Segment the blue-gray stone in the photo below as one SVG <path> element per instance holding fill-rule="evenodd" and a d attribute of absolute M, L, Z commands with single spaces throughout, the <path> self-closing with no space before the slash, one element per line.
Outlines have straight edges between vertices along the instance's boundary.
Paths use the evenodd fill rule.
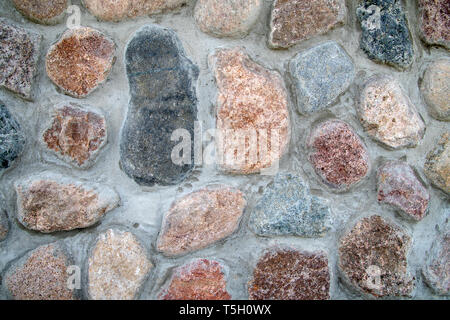
<path fill-rule="evenodd" d="M 309 186 L 299 176 L 284 173 L 275 176 L 273 183 L 267 187 L 258 203 L 252 212 L 249 223 L 250 228 L 257 234 L 263 236 L 270 236 L 293 235 L 303 237 L 318 237 L 322 236 L 330 229 L 331 221 L 331 211 L 325 199 L 311 195 Z"/>
<path fill-rule="evenodd" d="M 413 62 L 414 51 L 411 36 L 409 32 L 405 15 L 402 7 L 401 0 L 363 0 L 357 9 L 356 14 L 361 26 L 362 32 L 360 45 L 362 50 L 367 54 L 369 58 L 375 61 L 391 65 L 401 69 L 408 67 Z"/>
<path fill-rule="evenodd" d="M 345 92 L 353 81 L 355 76 L 355 69 L 352 61 L 348 54 L 335 41 L 330 41 L 321 44 L 310 49 L 299 53 L 290 61 L 288 70 L 291 78 L 296 97 L 298 109 L 300 113 L 310 113 L 325 109 L 329 106 L 344 92 Z"/>
<path fill-rule="evenodd" d="M 138 30 L 127 46 L 125 57 L 125 62 L 131 97 L 128 113 L 122 130 L 120 146 L 120 161 L 122 170 L 139 184 L 151 186 L 155 184 L 170 185 L 178 183 L 185 179 L 193 169 L 193 145 L 191 145 L 191 159 L 190 163 L 177 164 L 172 161 L 171 153 L 175 146 L 182 140 L 172 141 L 171 136 L 176 129 L 184 129 L 188 131 L 193 141 L 194 133 L 194 123 L 197 118 L 197 101 L 194 84 L 198 77 L 198 68 L 187 57 L 180 41 L 173 30 L 154 25 L 148 25 Z"/>
<path fill-rule="evenodd" d="M 19 156 L 22 152 L 24 148 L 25 140 L 25 136 L 21 129 L 19 124 L 12 116 L 7 108 L 4 103 L 0 101 L 0 173 L 10 167 L 12 164 Z"/>

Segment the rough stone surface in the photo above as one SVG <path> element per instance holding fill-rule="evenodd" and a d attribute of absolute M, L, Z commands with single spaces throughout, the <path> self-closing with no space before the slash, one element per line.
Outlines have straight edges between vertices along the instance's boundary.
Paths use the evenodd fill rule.
<path fill-rule="evenodd" d="M 211 186 L 191 193 L 175 201 L 164 217 L 157 243 L 157 249 L 167 255 L 171 256 L 178 255 L 201 249 L 232 234 L 237 228 L 244 209 L 246 205 L 246 201 L 240 191 L 227 186 L 221 186 Z"/>
<path fill-rule="evenodd" d="M 25 136 L 20 126 L 10 113 L 9 111 L 2 101 L 0 101 L 0 173 L 1 173 L 12 165 L 15 160 L 20 156 L 23 151 L 25 143 Z"/>
<path fill-rule="evenodd" d="M 69 0 L 12 0 L 14 5 L 18 11 L 22 13 L 26 17 L 32 21 L 43 24 L 55 24 L 61 21 L 69 4 Z"/>
<path fill-rule="evenodd" d="M 253 279 L 248 283 L 249 300 L 329 300 L 330 278 L 328 263 L 328 258 L 324 252 L 304 252 L 292 249 L 271 249 L 264 254 L 259 260 L 253 272 Z"/>
<path fill-rule="evenodd" d="M 270 21 L 269 46 L 275 48 L 287 48 L 302 41 L 327 32 L 334 27 L 344 24 L 347 18 L 347 10 L 344 0 L 317 0 L 313 1 L 307 0 L 274 0 Z"/>
<path fill-rule="evenodd" d="M 9 223 L 7 214 L 5 210 L 0 207 L 0 241 L 1 241 L 5 240 L 9 232 Z"/>
<path fill-rule="evenodd" d="M 435 61 L 429 65 L 425 71 L 420 88 L 425 101 L 428 107 L 429 112 L 431 116 L 439 120 L 450 121 L 450 59 L 444 58 Z"/>
<path fill-rule="evenodd" d="M 383 298 L 406 297 L 410 297 L 415 286 L 414 279 L 408 270 L 407 255 L 410 247 L 411 241 L 410 237 L 400 228 L 377 215 L 373 215 L 362 219 L 358 221 L 351 231 L 347 233 L 341 238 L 339 246 L 339 259 L 338 266 L 341 273 L 341 278 L 345 284 L 366 296 L 374 298 Z"/>
<path fill-rule="evenodd" d="M 64 231 L 87 227 L 92 225 L 99 221 L 104 214 L 118 206 L 119 202 L 119 196 L 114 190 L 104 185 L 97 184 L 78 181 L 71 178 L 51 173 L 43 173 L 45 174 L 36 175 L 16 183 L 15 187 L 17 195 L 17 218 L 20 223 L 29 229 L 47 233 L 58 231 Z"/>
<path fill-rule="evenodd" d="M 450 2 L 447 0 L 418 0 L 419 18 L 419 29 L 422 39 L 429 44 L 433 44 L 442 45 L 450 49 Z"/>
<path fill-rule="evenodd" d="M 33 84 L 37 69 L 37 65 L 40 53 L 41 35 L 18 26 L 0 17 L 0 37 L 1 41 L 0 52 L 0 86 L 1 86 L 17 94 L 24 99 L 33 100 Z"/>
<path fill-rule="evenodd" d="M 197 24 L 201 31 L 217 37 L 243 37 L 248 33 L 258 18 L 262 5 L 262 0 L 199 0 L 196 4 L 194 16 Z"/>
<path fill-rule="evenodd" d="M 362 30 L 362 34 L 360 44 L 361 49 L 367 54 L 369 58 L 377 62 L 385 63 L 401 69 L 410 66 L 414 57 L 414 51 L 411 38 L 401 0 L 362 0 L 357 9 L 356 14 Z"/>
<path fill-rule="evenodd" d="M 146 250 L 132 233 L 109 228 L 107 231 L 99 235 L 94 246 L 91 251 L 88 261 L 88 295 L 90 299 L 99 300 L 131 300 L 137 298 L 139 292 L 150 270 L 153 266 L 147 257 Z"/>
<path fill-rule="evenodd" d="M 331 119 L 322 122 L 312 129 L 308 142 L 308 146 L 311 150 L 309 155 L 309 159 L 315 171 L 327 185 L 337 191 L 341 190 L 344 191 L 360 181 L 368 174 L 370 167 L 370 161 L 368 152 L 364 144 L 354 130 L 346 123 L 337 119 Z"/>
<path fill-rule="evenodd" d="M 191 141 L 194 137 L 194 123 L 197 119 L 197 102 L 195 84 L 198 77 L 198 68 L 187 58 L 179 38 L 173 30 L 164 28 L 154 25 L 147 25 L 137 31 L 128 45 L 125 56 L 126 70 L 130 87 L 130 94 L 131 98 L 126 120 L 122 129 L 122 135 L 120 145 L 121 166 L 125 173 L 141 185 L 152 185 L 156 184 L 169 185 L 180 183 L 192 172 L 194 165 L 194 158 L 193 145 Z M 172 136 L 176 129 L 184 129 L 191 139 L 180 142 L 178 136 L 174 142 Z M 174 161 L 173 153 L 180 143 L 187 143 L 187 147 L 182 150 L 181 162 Z"/>
<path fill-rule="evenodd" d="M 210 56 L 209 65 L 215 76 L 218 92 L 216 107 L 216 125 L 218 138 L 216 142 L 216 159 L 221 170 L 229 173 L 244 174 L 257 173 L 276 165 L 288 146 L 290 134 L 290 125 L 287 93 L 282 78 L 277 72 L 268 70 L 251 60 L 249 56 L 240 48 L 220 49 Z"/>
<path fill-rule="evenodd" d="M 73 103 L 65 103 L 57 107 L 53 115 L 51 124 L 43 133 L 42 138 L 46 148 L 52 151 L 59 157 L 68 162 L 76 167 L 87 167 L 92 161 L 106 142 L 107 136 L 106 122 L 104 116 L 96 112 L 87 110 Z"/>
<path fill-rule="evenodd" d="M 115 58 L 115 45 L 112 40 L 97 30 L 87 27 L 78 27 L 66 31 L 57 43 L 51 46 L 46 57 L 46 70 L 49 77 L 64 93 L 77 98 L 81 98 L 86 96 L 91 92 L 98 87 L 98 85 L 106 80 L 111 69 Z"/>
<path fill-rule="evenodd" d="M 18 300 L 76 300 L 75 291 L 68 288 L 69 278 L 69 274 L 67 271 L 68 266 L 73 264 L 72 259 L 63 246 L 58 243 L 50 243 L 52 244 L 43 245 L 31 251 L 13 263 L 4 276 L 3 284 L 11 298 Z"/>
<path fill-rule="evenodd" d="M 333 41 L 328 41 L 298 54 L 289 62 L 289 73 L 292 80 L 297 100 L 297 106 L 300 113 L 306 114 L 322 110 L 328 107 L 344 92 L 345 92 L 353 81 L 355 76 L 355 69 L 352 60 L 341 46 Z"/>
<path fill-rule="evenodd" d="M 450 136 L 450 132 L 445 132 L 441 137 L 438 142 L 436 146 L 427 154 L 426 161 L 424 165 L 424 171 L 426 175 L 433 185 L 442 190 L 448 194 L 450 194 L 450 142 L 449 140 Z"/>
<path fill-rule="evenodd" d="M 166 10 L 173 9 L 185 4 L 187 0 L 82 0 L 85 6 L 91 14 L 104 21 L 119 21 L 128 18 L 133 18 L 145 15 L 149 15 L 162 12 Z"/>
<path fill-rule="evenodd" d="M 322 236 L 330 229 L 331 221 L 330 217 L 331 213 L 325 199 L 311 195 L 309 186 L 298 176 L 291 174 L 280 173 L 275 178 L 272 184 L 268 187 L 266 187 L 262 197 L 258 202 L 252 213 L 249 224 L 251 229 L 257 234 L 266 236 L 285 235 L 294 235 L 304 237 L 318 237 Z"/>
<path fill-rule="evenodd" d="M 423 219 L 427 213 L 430 196 L 427 190 L 419 180 L 411 167 L 406 163 L 402 161 L 388 161 L 379 168 L 377 174 L 377 185 L 378 201 L 389 205 L 396 209 L 402 216 L 408 219 L 412 219 L 418 221 Z"/>
<path fill-rule="evenodd" d="M 398 149 L 417 146 L 423 137 L 425 132 L 425 124 L 408 96 L 403 90 L 398 82 L 390 76 L 386 75 L 376 75 L 369 78 L 361 92 L 359 104 L 357 106 L 357 111 L 359 119 L 365 130 L 371 138 L 390 149 Z"/>
<path fill-rule="evenodd" d="M 428 255 L 422 272 L 428 285 L 432 288 L 435 293 L 439 295 L 450 295 L 450 233 L 446 233 L 435 240 Z"/>
<path fill-rule="evenodd" d="M 226 285 L 227 285 L 225 275 L 224 266 L 220 263 L 214 260 L 202 259 L 197 259 L 182 266 L 175 269 L 167 287 L 160 293 L 159 298 L 165 300 L 230 300 L 231 297 L 227 290 Z"/>

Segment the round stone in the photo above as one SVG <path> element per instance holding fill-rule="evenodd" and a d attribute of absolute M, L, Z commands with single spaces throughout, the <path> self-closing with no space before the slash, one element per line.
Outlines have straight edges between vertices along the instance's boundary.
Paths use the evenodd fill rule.
<path fill-rule="evenodd" d="M 443 58 L 435 61 L 429 65 L 425 71 L 420 88 L 423 96 L 427 104 L 430 115 L 439 120 L 450 121 L 450 59 Z"/>
<path fill-rule="evenodd" d="M 18 11 L 22 13 L 26 17 L 32 21 L 43 24 L 55 24 L 61 22 L 69 3 L 69 0 L 13 0 L 14 5 Z"/>
<path fill-rule="evenodd" d="M 427 154 L 426 161 L 424 165 L 424 171 L 427 177 L 433 185 L 448 194 L 450 194 L 450 136 L 450 132 L 445 132 L 440 138 L 434 148 Z"/>

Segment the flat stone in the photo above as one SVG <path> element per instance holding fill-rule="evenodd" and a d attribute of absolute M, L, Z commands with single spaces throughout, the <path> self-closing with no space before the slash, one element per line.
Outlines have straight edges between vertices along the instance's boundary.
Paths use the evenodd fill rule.
<path fill-rule="evenodd" d="M 171 185 L 180 183 L 192 172 L 194 165 L 193 141 L 194 135 L 194 123 L 197 119 L 197 102 L 195 85 L 199 72 L 198 67 L 187 57 L 184 49 L 177 35 L 173 30 L 154 25 L 147 25 L 136 32 L 126 49 L 125 60 L 126 70 L 128 78 L 131 98 L 126 120 L 122 129 L 122 134 L 120 144 L 120 162 L 123 171 L 141 185 Z M 172 140 L 172 136 L 177 129 L 183 129 L 183 132 L 191 138 L 186 141 Z M 182 156 L 179 162 L 174 159 L 174 152 L 180 143 L 188 146 L 183 149 Z"/>
<path fill-rule="evenodd" d="M 9 232 L 9 222 L 7 214 L 5 210 L 1 208 L 0 209 L 0 242 L 6 239 L 7 236 Z"/>
<path fill-rule="evenodd" d="M 175 269 L 167 286 L 159 295 L 159 299 L 168 300 L 230 300 L 231 296 L 228 292 L 226 286 L 227 285 L 225 273 L 225 267 L 220 263 L 214 260 L 202 259 L 196 259 Z"/>
<path fill-rule="evenodd" d="M 449 140 L 450 136 L 449 132 L 445 132 L 441 137 L 438 142 L 436 146 L 427 154 L 426 161 L 424 165 L 424 171 L 427 177 L 433 185 L 448 194 L 450 194 L 450 142 Z"/>
<path fill-rule="evenodd" d="M 347 19 L 347 12 L 345 0 L 317 0 L 313 1 L 307 0 L 275 0 L 272 8 L 270 22 L 270 30 L 268 42 L 270 47 L 275 48 L 287 48 L 300 42 L 325 33 L 339 25 L 343 25 Z"/>
<path fill-rule="evenodd" d="M 248 34 L 251 28 L 256 22 L 262 7 L 262 0 L 198 0 L 195 7 L 194 17 L 197 24 L 201 31 L 216 37 L 243 37 Z"/>
<path fill-rule="evenodd" d="M 330 298 L 329 292 L 330 286 L 330 276 L 328 264 L 328 258 L 324 252 L 305 252 L 292 249 L 271 249 L 264 254 L 259 260 L 253 272 L 253 278 L 248 284 L 249 300 L 326 300 Z"/>
<path fill-rule="evenodd" d="M 40 53 L 40 46 L 42 37 L 40 34 L 27 30 L 12 23 L 5 19 L 0 18 L 0 37 L 1 41 L 0 52 L 0 86 L 5 88 L 17 94 L 27 100 L 33 100 L 33 85 L 35 76 L 37 72 L 37 65 Z"/>
<path fill-rule="evenodd" d="M 20 156 L 23 151 L 26 140 L 25 135 L 20 126 L 18 122 L 16 121 L 2 101 L 0 101 L 0 173 L 1 173 L 10 167 L 16 159 Z"/>
<path fill-rule="evenodd" d="M 16 300 L 76 300 L 75 290 L 69 289 L 69 275 L 67 268 L 73 264 L 73 260 L 64 246 L 59 243 L 50 243 L 52 244 L 43 245 L 27 253 L 12 264 L 5 274 L 3 282 L 9 296 Z"/>
<path fill-rule="evenodd" d="M 42 24 L 51 25 L 61 22 L 65 14 L 65 10 L 66 10 L 69 4 L 69 0 L 12 0 L 15 7 L 19 12 L 32 21 Z"/>
<path fill-rule="evenodd" d="M 60 158 L 76 167 L 80 167 L 85 168 L 91 164 L 100 150 L 105 144 L 107 140 L 107 136 L 106 121 L 104 116 L 94 111 L 86 110 L 82 107 L 73 103 L 64 103 L 57 107 L 52 116 L 51 124 L 44 132 L 42 136 L 43 141 L 46 148 L 54 153 Z"/>
<path fill-rule="evenodd" d="M 301 177 L 291 174 L 281 173 L 274 177 L 273 183 L 265 188 L 263 195 L 252 212 L 249 223 L 250 227 L 256 234 L 265 236 L 294 235 L 302 237 L 318 237 L 322 236 L 330 229 L 331 221 L 331 211 L 325 199 L 311 195 L 309 186 Z"/>
<path fill-rule="evenodd" d="M 450 295 L 450 233 L 446 233 L 443 235 L 438 237 L 434 242 L 430 250 L 426 256 L 426 261 L 422 271 L 426 282 L 437 295 Z"/>
<path fill-rule="evenodd" d="M 406 17 L 403 8 L 401 0 L 362 0 L 356 11 L 357 18 L 360 23 L 362 34 L 360 42 L 361 49 L 367 54 L 369 58 L 377 62 L 384 63 L 401 69 L 409 67 L 413 61 L 414 51 Z"/>
<path fill-rule="evenodd" d="M 350 125 L 338 119 L 330 119 L 322 122 L 312 130 L 308 140 L 308 146 L 311 150 L 309 155 L 309 159 L 316 173 L 328 186 L 337 191 L 345 191 L 363 179 L 368 174 L 370 167 L 370 161 L 368 152 L 365 146 L 359 137 Z"/>
<path fill-rule="evenodd" d="M 429 65 L 425 71 L 420 87 L 421 92 L 428 107 L 428 110 L 431 116 L 439 120 L 450 121 L 450 103 L 449 105 L 450 97 L 450 59 L 443 58 L 435 61 Z"/>
<path fill-rule="evenodd" d="M 105 185 L 83 182 L 67 177 L 52 173 L 46 173 L 35 175 L 16 183 L 15 187 L 17 195 L 17 218 L 20 223 L 27 228 L 45 233 L 49 233 L 57 231 L 64 231 L 88 227 L 99 221 L 106 213 L 119 205 L 119 196 L 113 189 Z"/>
<path fill-rule="evenodd" d="M 385 220 L 377 214 L 358 221 L 352 229 L 341 238 L 339 246 L 339 260 L 338 265 L 342 280 L 346 285 L 367 297 L 379 298 L 410 297 L 415 287 L 414 278 L 408 270 L 407 256 L 411 242 L 410 236 L 397 226 Z"/>
<path fill-rule="evenodd" d="M 106 80 L 112 67 L 115 57 L 115 44 L 111 39 L 99 31 L 88 27 L 78 27 L 65 31 L 57 43 L 51 46 L 46 57 L 46 69 L 48 77 L 66 94 L 78 98 L 85 97 Z"/>
<path fill-rule="evenodd" d="M 82 0 L 85 6 L 91 14 L 101 20 L 108 21 L 118 21 L 129 18 L 135 18 L 141 16 L 154 14 L 179 7 L 182 5 L 186 4 L 187 0 Z"/>
<path fill-rule="evenodd" d="M 357 107 L 357 111 L 359 119 L 365 130 L 370 137 L 384 146 L 389 149 L 398 149 L 417 146 L 423 137 L 425 132 L 425 125 L 415 106 L 396 80 L 392 77 L 387 75 L 376 75 L 369 78 L 366 82 L 360 96 L 360 101 Z"/>
<path fill-rule="evenodd" d="M 419 180 L 411 167 L 406 163 L 402 161 L 388 161 L 379 168 L 377 174 L 377 185 L 378 201 L 389 205 L 396 209 L 403 217 L 419 221 L 423 219 L 427 213 L 430 196 L 427 190 Z"/>
<path fill-rule="evenodd" d="M 297 54 L 289 63 L 289 73 L 292 80 L 297 102 L 297 107 L 300 113 L 307 114 L 325 109 L 335 102 L 340 95 L 345 92 L 353 81 L 355 76 L 355 69 L 352 60 L 341 46 L 333 41 L 329 41 Z"/>
<path fill-rule="evenodd" d="M 209 65 L 214 74 L 218 90 L 218 95 L 216 105 L 216 158 L 220 170 L 230 173 L 241 174 L 259 173 L 276 165 L 288 146 L 290 135 L 290 125 L 287 92 L 282 78 L 277 72 L 269 70 L 251 60 L 249 56 L 240 48 L 220 49 L 209 56 Z"/>
<path fill-rule="evenodd" d="M 204 248 L 230 235 L 238 228 L 239 222 L 246 204 L 243 194 L 238 190 L 231 187 L 218 185 L 213 185 L 191 193 L 175 201 L 168 212 L 164 216 L 161 228 L 157 242 L 157 249 L 166 255 L 171 256 L 179 255 Z"/>
<path fill-rule="evenodd" d="M 129 300 L 136 299 L 144 282 L 153 266 L 147 256 L 146 250 L 132 233 L 114 229 L 108 229 L 97 237 L 96 242 L 90 252 L 88 263 L 88 295 L 90 299 L 99 300 Z"/>
<path fill-rule="evenodd" d="M 445 46 L 446 48 L 450 49 L 450 4 L 448 0 L 418 0 L 419 18 L 419 29 L 421 37 L 428 44 Z"/>

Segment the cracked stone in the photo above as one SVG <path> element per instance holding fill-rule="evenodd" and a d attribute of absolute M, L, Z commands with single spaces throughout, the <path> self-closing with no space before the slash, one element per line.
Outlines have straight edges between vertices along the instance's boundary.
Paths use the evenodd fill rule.
<path fill-rule="evenodd" d="M 313 1 L 307 0 L 275 0 L 273 4 L 270 21 L 269 46 L 273 48 L 287 48 L 315 36 L 327 33 L 330 30 L 345 23 L 347 19 L 347 12 L 345 0 L 317 0 Z"/>
<path fill-rule="evenodd" d="M 126 120 L 122 129 L 122 134 L 120 144 L 120 161 L 122 169 L 126 174 L 140 184 L 150 186 L 155 184 L 166 185 L 178 184 L 191 174 L 194 167 L 194 154 L 191 139 L 186 140 L 185 136 L 194 139 L 194 123 L 197 119 L 197 101 L 195 84 L 199 73 L 198 67 L 186 56 L 185 51 L 177 35 L 173 30 L 154 25 L 147 25 L 136 32 L 126 50 L 125 58 L 126 70 L 130 87 L 130 94 L 131 98 Z M 176 142 L 171 138 L 177 129 L 183 129 L 183 141 L 179 142 L 180 137 L 176 136 Z M 183 146 L 181 158 L 181 152 L 177 152 L 179 144 Z"/>
<path fill-rule="evenodd" d="M 0 209 L 0 242 L 6 239 L 7 236 L 9 232 L 9 223 L 8 216 L 5 210 L 1 208 Z"/>
<path fill-rule="evenodd" d="M 424 171 L 427 177 L 433 185 L 448 194 L 450 194 L 450 147 L 449 138 L 450 134 L 446 131 L 441 137 L 438 142 L 436 146 L 427 154 L 426 161 L 424 165 Z"/>
<path fill-rule="evenodd" d="M 422 271 L 426 282 L 437 295 L 450 295 L 450 233 L 446 233 L 435 240 L 430 250 L 426 256 L 426 261 Z"/>
<path fill-rule="evenodd" d="M 57 231 L 65 231 L 88 227 L 96 223 L 109 211 L 117 207 L 120 200 L 118 194 L 111 188 L 105 185 L 98 184 L 79 181 L 72 178 L 52 173 L 34 175 L 15 184 L 15 188 L 17 195 L 17 218 L 20 223 L 27 228 L 45 233 L 49 233 Z"/>
<path fill-rule="evenodd" d="M 450 50 L 450 2 L 447 0 L 418 0 L 419 20 L 419 31 L 422 39 L 427 43 L 433 45 L 441 45 Z"/>
<path fill-rule="evenodd" d="M 251 229 L 257 234 L 265 236 L 294 235 L 304 237 L 318 237 L 322 236 L 330 229 L 331 221 L 331 211 L 325 199 L 311 195 L 309 187 L 301 177 L 291 174 L 285 174 L 283 173 L 276 176 L 272 184 L 267 187 L 252 213 L 249 224 Z"/>
<path fill-rule="evenodd" d="M 69 4 L 69 0 L 12 0 L 15 7 L 19 12 L 30 20 L 34 22 L 42 24 L 51 25 L 61 22 L 65 14 L 65 10 L 66 10 Z"/>
<path fill-rule="evenodd" d="M 51 46 L 46 57 L 46 69 L 48 77 L 66 94 L 78 98 L 82 98 L 86 96 L 90 93 L 106 80 L 112 67 L 115 57 L 115 45 L 112 40 L 99 31 L 88 27 L 77 27 L 77 28 L 66 30 L 57 43 Z"/>
<path fill-rule="evenodd" d="M 246 204 L 243 194 L 238 190 L 231 187 L 219 185 L 213 185 L 191 193 L 175 201 L 164 217 L 157 243 L 157 249 L 165 254 L 169 256 L 179 255 L 204 248 L 216 242 L 229 236 L 237 229 Z"/>

